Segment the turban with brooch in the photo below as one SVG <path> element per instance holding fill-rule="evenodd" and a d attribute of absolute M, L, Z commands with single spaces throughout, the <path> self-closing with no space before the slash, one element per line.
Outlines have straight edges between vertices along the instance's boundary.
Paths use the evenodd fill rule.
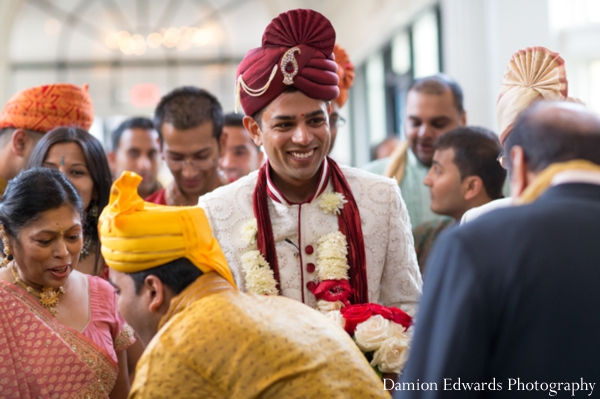
<path fill-rule="evenodd" d="M 132 172 L 123 172 L 122 176 L 112 185 L 109 203 L 100 216 L 98 228 L 101 242 L 101 252 L 108 266 L 118 272 L 133 273 L 160 266 L 180 258 L 186 258 L 204 273 L 215 271 L 235 286 L 231 271 L 220 246 L 213 234 L 204 210 L 198 207 L 170 207 L 144 202 L 138 194 L 137 187 L 143 178 Z"/>
<path fill-rule="evenodd" d="M 77 126 L 87 131 L 91 127 L 94 117 L 92 101 L 88 91 L 88 86 L 79 87 L 71 84 L 52 84 L 27 89 L 14 95 L 6 104 L 0 115 L 0 128 L 18 128 L 45 133 L 59 126 Z"/>
<path fill-rule="evenodd" d="M 512 129 L 513 124 L 520 113 L 535 101 L 542 99 L 547 100 L 567 100 L 568 92 L 568 86 L 564 64 L 564 60 L 559 55 L 543 47 L 534 47 L 521 50 L 513 55 L 503 76 L 496 109 L 500 136 L 500 142 L 504 142 Z"/>
<path fill-rule="evenodd" d="M 240 102 L 247 116 L 252 115 L 269 104 L 289 87 L 294 87 L 310 98 L 329 101 L 339 96 L 337 65 L 334 60 L 333 52 L 336 36 L 330 21 L 321 14 L 312 10 L 299 9 L 284 12 L 270 22 L 264 33 L 261 47 L 249 51 L 237 68 L 236 101 L 236 110 Z"/>
<path fill-rule="evenodd" d="M 334 50 L 335 60 L 338 66 L 337 72 L 339 79 L 339 86 L 340 93 L 338 97 L 335 101 L 339 106 L 340 108 L 344 106 L 348 98 L 348 91 L 353 85 L 355 76 L 354 65 L 350 61 L 347 53 L 342 47 L 336 44 Z"/>

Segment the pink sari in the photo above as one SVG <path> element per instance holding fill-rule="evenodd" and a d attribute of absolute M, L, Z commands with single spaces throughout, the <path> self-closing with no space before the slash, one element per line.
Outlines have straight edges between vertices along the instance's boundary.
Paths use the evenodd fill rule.
<path fill-rule="evenodd" d="M 84 399 L 107 398 L 114 386 L 118 375 L 118 365 L 115 358 L 103 348 L 76 330 L 58 323 L 54 317 L 20 288 L 4 281 L 0 281 L 0 398 L 80 398 Z"/>

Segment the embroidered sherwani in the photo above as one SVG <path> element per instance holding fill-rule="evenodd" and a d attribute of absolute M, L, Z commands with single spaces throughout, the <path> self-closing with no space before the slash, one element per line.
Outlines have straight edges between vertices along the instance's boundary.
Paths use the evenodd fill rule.
<path fill-rule="evenodd" d="M 369 301 L 382 303 L 387 306 L 397 306 L 413 314 L 421 292 L 422 281 L 417 263 L 409 218 L 397 184 L 392 180 L 353 168 L 341 166 L 342 171 L 351 188 L 359 209 L 365 246 Z M 292 204 L 282 195 L 268 177 L 269 210 L 279 266 L 281 294 L 315 307 L 316 300 L 309 287 L 318 282 L 314 268 L 317 262 L 317 243 L 320 237 L 338 230 L 338 216 L 324 212 L 320 205 L 321 195 L 332 191 L 326 164 L 321 169 L 320 181 L 316 191 L 306 203 Z M 240 289 L 245 290 L 244 278 L 240 259 L 243 254 L 256 248 L 256 244 L 245 241 L 242 231 L 243 226 L 254 218 L 252 202 L 252 194 L 257 180 L 258 172 L 253 173 L 227 186 L 218 189 L 200 198 L 199 204 L 205 211 L 214 233 L 222 248 Z"/>

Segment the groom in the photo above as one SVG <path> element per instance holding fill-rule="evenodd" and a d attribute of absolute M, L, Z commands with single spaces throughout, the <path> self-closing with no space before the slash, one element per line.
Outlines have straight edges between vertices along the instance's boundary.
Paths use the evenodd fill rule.
<path fill-rule="evenodd" d="M 339 94 L 337 68 L 333 55 L 335 32 L 329 20 L 313 10 L 292 10 L 281 14 L 268 25 L 263 36 L 262 47 L 249 51 L 237 70 L 237 96 L 246 114 L 244 125 L 256 144 L 263 147 L 269 159 L 260 170 L 200 198 L 199 204 L 205 211 L 240 288 L 260 294 L 280 294 L 318 308 L 331 306 L 331 297 L 340 294 L 342 301 L 353 303 L 379 302 L 388 306 L 396 306 L 413 313 L 420 295 L 422 282 L 416 259 L 409 218 L 397 185 L 391 180 L 352 168 L 339 166 L 327 156 L 331 141 L 329 122 L 331 103 Z M 322 284 L 325 280 L 335 282 L 333 290 Z M 336 254 L 336 262 L 327 261 Z M 335 269 L 329 276 L 327 267 Z"/>

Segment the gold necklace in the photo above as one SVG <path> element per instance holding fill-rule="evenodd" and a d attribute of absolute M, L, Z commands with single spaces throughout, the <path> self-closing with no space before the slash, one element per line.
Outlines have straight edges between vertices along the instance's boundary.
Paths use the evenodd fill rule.
<path fill-rule="evenodd" d="M 59 302 L 58 296 L 65 293 L 65 289 L 61 286 L 56 290 L 51 287 L 42 287 L 42 291 L 40 292 L 36 290 L 32 287 L 25 284 L 19 276 L 14 265 L 11 269 L 15 279 L 15 283 L 22 287 L 29 293 L 39 298 L 39 303 L 44 307 L 48 309 L 52 316 L 56 317 L 57 312 L 59 311 L 55 308 L 58 306 Z"/>

